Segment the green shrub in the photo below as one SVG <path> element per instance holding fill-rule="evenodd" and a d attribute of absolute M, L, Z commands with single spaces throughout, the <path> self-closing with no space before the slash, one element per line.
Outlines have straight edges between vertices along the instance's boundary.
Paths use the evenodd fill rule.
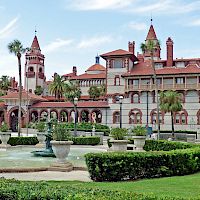
<path fill-rule="evenodd" d="M 132 131 L 133 135 L 136 136 L 146 136 L 147 132 L 147 129 L 145 127 L 139 126 L 137 126 L 133 128 Z"/>
<path fill-rule="evenodd" d="M 0 131 L 3 132 L 7 132 L 9 129 L 8 125 L 6 124 L 8 123 L 2 123 L 0 127 Z"/>
<path fill-rule="evenodd" d="M 94 181 L 112 181 L 131 180 L 144 178 L 148 178 L 170 176 L 190 174 L 196 172 L 200 169 L 200 148 L 193 148 L 189 149 L 177 150 L 165 152 L 120 152 L 98 153 L 90 153 L 85 155 L 86 159 L 86 162 L 90 176 Z"/>
<path fill-rule="evenodd" d="M 12 145 L 10 146 L 23 145 L 34 145 L 38 143 L 38 141 L 37 137 L 11 137 L 8 142 L 8 144 Z"/>
<path fill-rule="evenodd" d="M 123 128 L 117 128 L 119 127 L 115 128 L 112 128 L 110 134 L 110 136 L 114 138 L 116 140 L 123 140 L 124 138 L 127 134 L 127 129 Z"/>
<path fill-rule="evenodd" d="M 46 182 L 26 182 L 13 180 L 7 180 L 0 177 L 0 199 L 3 200 L 62 200 L 101 200 L 122 200 L 120 199 L 127 200 L 160 200 L 158 199 L 167 200 L 177 200 L 184 199 L 176 197 L 170 198 L 172 197 L 165 197 L 164 195 L 160 198 L 154 195 L 150 194 L 138 194 L 133 192 L 121 191 L 115 191 L 103 189 L 95 188 L 88 188 L 66 185 L 68 186 L 52 185 Z"/>
<path fill-rule="evenodd" d="M 197 146 L 197 145 L 189 143 L 185 143 L 172 141 L 160 140 L 146 140 L 145 143 L 144 150 L 147 151 L 169 151 L 179 149 L 184 149 L 191 148 Z"/>
<path fill-rule="evenodd" d="M 68 131 L 65 124 L 57 123 L 53 126 L 52 134 L 53 138 L 53 140 L 60 141 L 67 141 L 71 139 L 71 135 L 69 131 L 69 129 Z"/>
<path fill-rule="evenodd" d="M 73 140 L 73 144 L 78 145 L 95 145 L 99 144 L 100 140 L 100 137 L 96 136 L 88 136 L 86 137 L 73 137 L 72 140 Z"/>
<path fill-rule="evenodd" d="M 36 128 L 38 131 L 39 132 L 45 132 L 45 122 L 39 121 L 41 122 L 36 123 Z"/>

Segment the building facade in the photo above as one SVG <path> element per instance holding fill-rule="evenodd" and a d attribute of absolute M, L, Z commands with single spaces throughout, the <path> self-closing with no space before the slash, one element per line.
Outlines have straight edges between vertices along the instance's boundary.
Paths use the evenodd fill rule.
<path fill-rule="evenodd" d="M 106 62 L 106 67 L 102 66 L 99 61 L 100 57 L 96 56 L 94 65 L 90 66 L 83 74 L 77 75 L 77 67 L 73 66 L 72 73 L 62 75 L 65 80 L 70 80 L 78 82 L 82 92 L 82 96 L 77 105 L 78 111 L 78 121 L 102 123 L 114 127 L 119 126 L 120 120 L 120 109 L 119 96 L 123 97 L 122 104 L 122 127 L 128 127 L 137 125 L 150 126 L 154 129 L 157 129 L 156 116 L 157 114 L 155 93 L 154 70 L 152 66 L 150 51 L 135 54 L 135 41 L 128 43 L 128 50 L 119 49 L 100 55 Z M 161 48 L 153 26 L 151 24 L 144 43 L 148 44 L 148 41 L 153 41 L 156 47 L 153 52 L 153 56 L 157 78 L 158 91 L 164 91 L 171 90 L 176 91 L 181 94 L 181 98 L 183 110 L 174 114 L 175 130 L 196 130 L 200 124 L 200 58 L 188 58 L 174 59 L 173 48 L 173 40 L 169 37 L 166 41 L 166 59 L 161 59 Z M 30 52 L 26 53 L 25 76 L 25 88 L 29 93 L 24 96 L 24 107 L 25 105 L 26 97 L 32 93 L 38 85 L 44 88 L 45 92 L 42 97 L 31 94 L 27 111 L 24 110 L 24 117 L 29 121 L 35 121 L 44 119 L 45 117 L 52 118 L 56 118 L 60 121 L 66 122 L 74 120 L 74 106 L 69 102 L 57 102 L 53 101 L 53 97 L 49 96 L 47 85 L 50 83 L 45 81 L 45 74 L 44 57 L 41 53 L 40 47 L 36 36 L 35 35 Z M 11 112 L 14 106 L 16 109 L 18 95 L 16 91 L 1 98 L 6 101 L 1 106 L 1 112 L 5 113 L 4 119 L 11 125 Z M 89 87 L 94 85 L 99 86 L 105 85 L 106 91 L 105 96 L 101 97 L 96 101 L 92 101 L 88 94 Z M 160 119 L 161 130 L 171 130 L 171 120 L 170 113 L 166 113 L 160 112 Z"/>

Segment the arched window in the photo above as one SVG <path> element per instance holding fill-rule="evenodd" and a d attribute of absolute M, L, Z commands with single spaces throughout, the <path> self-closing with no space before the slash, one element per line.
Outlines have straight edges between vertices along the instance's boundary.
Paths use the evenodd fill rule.
<path fill-rule="evenodd" d="M 114 81 L 114 85 L 116 86 L 120 86 L 120 79 L 119 75 L 116 75 Z"/>
<path fill-rule="evenodd" d="M 141 124 L 142 122 L 142 114 L 141 110 L 137 109 L 132 109 L 129 113 L 129 124 Z"/>
<path fill-rule="evenodd" d="M 120 112 L 119 111 L 115 111 L 113 114 L 113 124 L 116 124 L 120 123 Z"/>
<path fill-rule="evenodd" d="M 39 71 L 39 73 L 42 73 L 42 68 L 40 66 Z"/>
<path fill-rule="evenodd" d="M 188 114 L 186 110 L 185 109 L 179 112 L 175 113 L 174 118 L 174 122 L 175 124 L 179 124 L 186 125 L 187 124 L 187 120 Z"/>
<path fill-rule="evenodd" d="M 151 124 L 157 124 L 157 113 L 156 109 L 153 109 L 150 114 L 151 118 Z M 161 123 L 164 124 L 164 113 L 160 112 L 159 115 L 159 119 L 160 125 Z"/>
<path fill-rule="evenodd" d="M 29 67 L 28 70 L 28 72 L 34 72 L 34 68 L 33 67 Z"/>
<path fill-rule="evenodd" d="M 140 99 L 139 94 L 135 94 L 137 93 L 133 94 L 132 99 L 132 103 L 140 103 Z"/>

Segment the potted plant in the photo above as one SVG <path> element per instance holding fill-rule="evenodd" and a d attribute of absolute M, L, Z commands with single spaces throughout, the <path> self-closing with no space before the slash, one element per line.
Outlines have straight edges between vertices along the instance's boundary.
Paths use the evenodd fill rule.
<path fill-rule="evenodd" d="M 36 125 L 37 133 L 37 138 L 39 142 L 40 143 L 36 144 L 36 147 L 43 147 L 45 146 L 46 134 L 45 130 L 46 130 L 45 122 L 40 121 L 40 123 L 39 121 Z"/>
<path fill-rule="evenodd" d="M 109 143 L 112 143 L 112 147 L 111 150 L 114 151 L 126 151 L 127 149 L 128 140 L 125 140 L 125 136 L 127 135 L 127 129 L 123 128 L 112 128 L 110 134 L 110 136 L 114 139 L 109 141 L 111 142 Z"/>
<path fill-rule="evenodd" d="M 72 143 L 73 145 L 73 141 L 71 141 L 71 135 L 69 131 L 68 131 L 66 126 L 67 125 L 58 123 L 54 125 L 52 135 L 53 133 L 53 139 L 51 142 L 53 151 L 57 159 L 57 161 L 52 165 L 51 169 L 52 171 L 55 167 L 57 171 L 59 167 L 61 170 L 62 171 L 71 171 L 73 168 L 72 164 L 68 162 L 67 161 L 66 159 L 70 151 L 70 147 Z"/>
<path fill-rule="evenodd" d="M 145 144 L 145 142 L 147 130 L 145 127 L 140 126 L 136 126 L 136 127 L 132 129 L 133 137 L 132 137 L 134 140 L 134 145 L 136 146 L 136 150 L 141 151 L 143 151 L 143 148 Z"/>
<path fill-rule="evenodd" d="M 0 144 L 1 147 L 8 147 L 11 145 L 7 144 L 7 143 L 9 139 L 11 136 L 11 131 L 10 133 L 9 128 L 7 124 L 8 123 L 2 123 L 1 127 L 0 128 L 0 139 L 2 143 L 3 144 Z"/>

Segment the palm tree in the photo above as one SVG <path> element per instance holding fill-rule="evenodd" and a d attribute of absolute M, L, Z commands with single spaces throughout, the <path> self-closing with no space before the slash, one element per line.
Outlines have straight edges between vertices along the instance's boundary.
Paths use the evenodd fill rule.
<path fill-rule="evenodd" d="M 69 101 L 74 104 L 74 99 L 75 97 L 79 99 L 81 95 L 81 90 L 77 82 L 74 82 L 70 81 L 66 83 L 65 82 L 64 96 L 67 101 Z"/>
<path fill-rule="evenodd" d="M 15 54 L 13 55 L 17 56 L 18 61 L 19 75 L 19 101 L 18 118 L 18 135 L 20 138 L 21 126 L 21 111 L 22 95 L 22 86 L 21 69 L 21 56 L 27 49 L 28 48 L 24 48 L 22 44 L 19 40 L 14 40 L 14 41 L 9 43 L 8 45 L 8 49 L 10 53 Z"/>
<path fill-rule="evenodd" d="M 0 89 L 3 90 L 4 95 L 8 90 L 8 89 L 11 84 L 10 79 L 9 81 L 9 76 L 5 75 L 2 75 L 0 79 Z"/>
<path fill-rule="evenodd" d="M 101 96 L 101 88 L 100 88 L 96 86 L 91 86 L 88 91 L 88 93 L 91 99 L 92 97 L 93 101 Z"/>
<path fill-rule="evenodd" d="M 160 136 L 160 118 L 159 107 L 159 103 L 158 90 L 157 79 L 155 67 L 154 59 L 153 57 L 154 53 L 158 46 L 160 46 L 160 42 L 158 41 L 155 42 L 154 40 L 149 40 L 145 43 L 147 44 L 143 43 L 140 46 L 140 47 L 143 53 L 149 52 L 151 57 L 151 63 L 153 70 L 154 76 L 155 90 L 156 102 L 157 118 L 156 116 L 157 120 L 156 119 L 158 128 L 157 132 L 158 134 L 158 140 Z"/>
<path fill-rule="evenodd" d="M 54 93 L 55 98 L 59 99 L 58 100 L 59 102 L 61 98 L 62 98 L 64 90 L 65 90 L 65 86 L 64 79 L 59 74 L 55 74 L 54 76 L 54 80 L 53 81 L 49 86 L 49 92 L 53 95 Z"/>
<path fill-rule="evenodd" d="M 167 92 L 162 92 L 160 95 L 160 109 L 165 112 L 170 112 L 171 114 L 172 133 L 172 138 L 174 138 L 174 113 L 182 110 L 181 99 L 181 95 L 174 91 L 165 91 Z"/>

